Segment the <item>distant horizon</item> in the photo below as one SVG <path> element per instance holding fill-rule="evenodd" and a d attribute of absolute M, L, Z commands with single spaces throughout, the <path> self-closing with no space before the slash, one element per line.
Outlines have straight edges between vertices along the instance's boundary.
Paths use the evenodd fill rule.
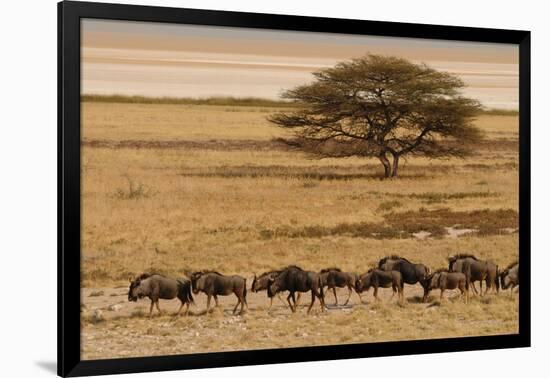
<path fill-rule="evenodd" d="M 282 92 L 313 80 L 312 72 L 332 66 L 338 62 L 363 56 L 367 53 L 399 56 L 417 63 L 423 62 L 436 69 L 455 74 L 465 81 L 464 95 L 478 99 L 486 108 L 507 109 L 518 109 L 519 87 L 518 49 L 516 45 L 338 34 L 153 23 L 84 19 L 82 23 L 82 93 L 93 95 L 127 95 L 134 96 L 192 98 L 225 97 L 250 97 L 279 100 Z"/>
<path fill-rule="evenodd" d="M 197 97 L 152 96 L 113 94 L 105 94 L 81 93 L 81 101 L 96 102 L 144 103 L 147 104 L 151 103 L 166 104 L 187 104 L 202 105 L 225 106 L 248 106 L 271 107 L 278 107 L 284 104 L 291 106 L 297 102 L 285 99 L 275 99 L 251 96 L 219 96 Z M 489 107 L 483 107 L 481 112 L 492 113 L 490 112 L 500 113 L 519 113 L 519 109 L 513 109 Z M 261 104 L 250 104 L 255 101 Z"/>

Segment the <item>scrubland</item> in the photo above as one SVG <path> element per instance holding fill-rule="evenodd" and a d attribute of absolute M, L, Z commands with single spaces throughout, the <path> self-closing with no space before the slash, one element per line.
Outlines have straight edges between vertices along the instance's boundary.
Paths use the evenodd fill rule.
<path fill-rule="evenodd" d="M 128 277 L 149 270 L 176 277 L 205 268 L 246 276 L 250 285 L 253 274 L 295 263 L 310 271 L 332 266 L 359 273 L 366 271 L 385 255 L 397 254 L 435 269 L 447 265 L 447 256 L 464 251 L 504 266 L 518 257 L 518 117 L 513 114 L 484 114 L 476 121 L 486 136 L 471 158 L 438 160 L 410 158 L 401 163 L 399 179 L 380 180 L 382 168 L 377 160 L 355 158 L 318 160 L 287 149 L 273 140 L 285 134 L 265 120 L 267 115 L 281 108 L 266 106 L 125 103 L 86 101 L 82 103 L 82 352 L 84 359 L 330 344 L 511 333 L 518 332 L 517 295 L 491 294 L 465 305 L 458 297 L 439 303 L 432 292 L 432 304 L 418 304 L 419 286 L 404 289 L 409 302 L 402 306 L 388 301 L 389 292 L 379 304 L 367 293 L 368 304 L 360 304 L 354 293 L 352 309 L 333 309 L 307 317 L 303 309 L 294 315 L 277 300 L 269 313 L 265 293 L 248 293 L 250 310 L 242 317 L 229 315 L 219 309 L 210 314 L 198 315 L 205 304 L 201 294 L 191 316 L 174 319 L 168 315 L 146 318 L 147 300 L 130 304 L 125 299 Z M 92 315 L 96 308 L 104 311 L 104 320 L 95 321 Z M 176 310 L 178 301 L 160 303 L 165 309 Z M 236 301 L 232 296 L 222 300 L 226 310 Z M 123 307 L 118 311 L 106 311 L 107 306 L 118 303 Z M 89 297 L 90 293 L 101 291 L 105 294 Z M 301 301 L 308 304 L 308 294 Z"/>

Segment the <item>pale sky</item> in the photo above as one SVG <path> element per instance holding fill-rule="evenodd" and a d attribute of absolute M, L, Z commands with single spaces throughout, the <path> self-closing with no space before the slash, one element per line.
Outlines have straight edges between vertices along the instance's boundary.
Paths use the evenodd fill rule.
<path fill-rule="evenodd" d="M 282 91 L 312 81 L 311 72 L 334 64 L 341 61 L 371 53 L 400 56 L 418 62 L 424 62 L 435 68 L 458 74 L 466 83 L 465 95 L 477 98 L 487 107 L 517 109 L 518 101 L 518 45 L 369 36 L 204 26 L 86 19 L 82 21 L 82 92 L 86 94 L 114 94 L 183 97 L 200 97 L 221 96 L 278 98 Z"/>

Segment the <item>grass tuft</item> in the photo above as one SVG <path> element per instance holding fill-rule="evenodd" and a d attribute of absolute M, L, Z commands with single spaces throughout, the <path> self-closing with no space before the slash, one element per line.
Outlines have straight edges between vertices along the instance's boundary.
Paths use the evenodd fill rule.
<path fill-rule="evenodd" d="M 150 198 L 156 194 L 151 188 L 141 183 L 137 183 L 132 180 L 129 176 L 125 176 L 128 184 L 126 188 L 118 188 L 115 193 L 115 197 L 118 199 L 127 200 L 136 200 L 142 198 Z"/>

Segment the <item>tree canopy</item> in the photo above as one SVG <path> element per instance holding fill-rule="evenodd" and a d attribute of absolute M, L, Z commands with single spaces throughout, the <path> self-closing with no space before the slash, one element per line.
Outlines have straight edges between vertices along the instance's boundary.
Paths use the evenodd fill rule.
<path fill-rule="evenodd" d="M 283 92 L 283 98 L 299 102 L 301 106 L 292 110 L 280 112 L 270 117 L 270 121 L 279 126 L 292 131 L 292 138 L 284 140 L 287 144 L 319 157 L 342 157 L 357 156 L 378 158 L 383 165 L 385 177 L 397 176 L 400 156 L 417 155 L 438 158 L 454 156 L 463 157 L 470 153 L 472 144 L 482 137 L 480 130 L 471 123 L 482 107 L 478 101 L 462 96 L 461 89 L 465 86 L 461 79 L 450 73 L 438 71 L 423 64 L 416 64 L 402 58 L 369 54 L 361 58 L 339 63 L 333 67 L 314 72 L 314 82 Z"/>

